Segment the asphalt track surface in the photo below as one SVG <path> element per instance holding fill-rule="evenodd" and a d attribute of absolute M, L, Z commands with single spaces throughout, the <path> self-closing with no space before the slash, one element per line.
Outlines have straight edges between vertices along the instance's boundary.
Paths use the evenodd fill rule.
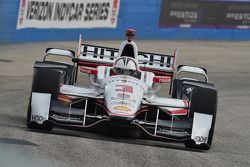
<path fill-rule="evenodd" d="M 96 134 L 56 129 L 49 133 L 45 133 L 32 131 L 26 128 L 25 123 L 28 100 L 30 92 L 32 77 L 32 68 L 34 61 L 40 59 L 47 47 L 56 47 L 77 50 L 77 42 L 57 42 L 20 44 L 4 45 L 0 46 L 0 167 L 10 167 L 23 166 L 28 167 L 35 166 L 39 167 L 46 166 L 70 167 L 83 166 L 119 166 L 123 167 L 132 166 L 186 166 L 205 166 L 246 167 L 250 166 L 250 98 L 250 42 L 174 41 L 137 41 L 139 50 L 144 51 L 163 53 L 172 53 L 175 47 L 179 47 L 180 51 L 177 63 L 201 66 L 207 68 L 210 82 L 215 83 L 219 93 L 218 100 L 219 100 L 213 145 L 210 151 L 202 152 L 187 150 L 181 144 L 164 143 L 104 136 Z M 119 47 L 120 41 L 106 41 L 102 42 L 94 41 L 88 43 L 113 47 Z M 82 85 L 86 84 L 86 79 L 82 76 L 78 83 Z"/>

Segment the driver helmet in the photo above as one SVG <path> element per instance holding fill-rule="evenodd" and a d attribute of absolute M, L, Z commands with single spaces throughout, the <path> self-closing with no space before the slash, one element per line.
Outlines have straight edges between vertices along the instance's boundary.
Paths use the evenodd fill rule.
<path fill-rule="evenodd" d="M 113 68 L 116 73 L 120 75 L 127 75 L 132 76 L 136 73 L 137 69 L 137 65 L 134 59 L 133 59 L 129 57 L 123 56 L 125 57 L 122 57 L 116 60 L 116 62 L 114 64 Z"/>

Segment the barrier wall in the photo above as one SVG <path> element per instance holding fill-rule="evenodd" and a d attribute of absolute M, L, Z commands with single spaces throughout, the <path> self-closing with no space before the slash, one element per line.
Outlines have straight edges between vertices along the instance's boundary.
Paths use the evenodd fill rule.
<path fill-rule="evenodd" d="M 88 40 L 103 39 L 124 39 L 124 30 L 128 28 L 132 28 L 136 29 L 137 39 L 168 39 L 166 40 L 182 39 L 225 40 L 250 40 L 250 30 L 246 29 L 230 29 L 196 28 L 159 28 L 159 21 L 161 6 L 161 0 L 120 0 L 120 9 L 118 19 L 117 28 L 105 28 L 83 29 L 40 29 L 30 28 L 17 30 L 16 27 L 18 16 L 19 6 L 20 0 L 0 0 L 0 43 L 15 43 L 20 42 L 43 41 L 77 40 L 80 33 L 83 34 L 83 37 Z"/>

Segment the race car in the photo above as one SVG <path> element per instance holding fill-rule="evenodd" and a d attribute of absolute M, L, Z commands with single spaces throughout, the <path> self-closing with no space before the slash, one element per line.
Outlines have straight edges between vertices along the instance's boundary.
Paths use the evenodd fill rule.
<path fill-rule="evenodd" d="M 136 43 L 133 40 L 136 32 L 132 29 L 128 29 L 126 32 L 127 39 L 120 45 L 119 49 L 93 45 L 83 43 L 82 39 L 80 34 L 78 51 L 76 56 L 74 51 L 54 48 L 48 48 L 45 55 L 41 61 L 36 61 L 34 65 L 33 81 L 27 116 L 27 127 L 31 129 L 36 129 L 48 131 L 55 127 L 109 134 L 121 134 L 126 137 L 141 138 L 152 140 L 182 142 L 188 148 L 203 150 L 209 150 L 212 144 L 217 108 L 217 91 L 214 84 L 209 83 L 206 69 L 202 68 L 185 65 L 176 66 L 177 49 L 176 48 L 173 55 L 160 54 L 144 52 L 138 52 Z M 89 76 L 90 85 L 87 88 L 77 84 L 78 71 Z M 48 60 L 49 55 L 51 57 L 65 57 L 69 58 L 70 62 L 55 61 Z M 164 98 L 158 95 L 166 84 L 170 87 Z"/>

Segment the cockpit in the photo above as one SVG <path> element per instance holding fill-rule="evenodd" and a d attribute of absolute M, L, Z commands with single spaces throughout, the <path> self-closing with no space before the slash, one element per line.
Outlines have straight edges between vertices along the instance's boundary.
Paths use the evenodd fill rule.
<path fill-rule="evenodd" d="M 113 72 L 114 70 L 115 74 L 120 75 L 125 75 L 132 76 L 138 78 L 139 78 L 140 74 L 139 68 L 138 64 L 136 60 L 130 57 L 126 56 L 121 56 L 123 57 L 118 58 L 115 62 L 113 66 Z"/>

